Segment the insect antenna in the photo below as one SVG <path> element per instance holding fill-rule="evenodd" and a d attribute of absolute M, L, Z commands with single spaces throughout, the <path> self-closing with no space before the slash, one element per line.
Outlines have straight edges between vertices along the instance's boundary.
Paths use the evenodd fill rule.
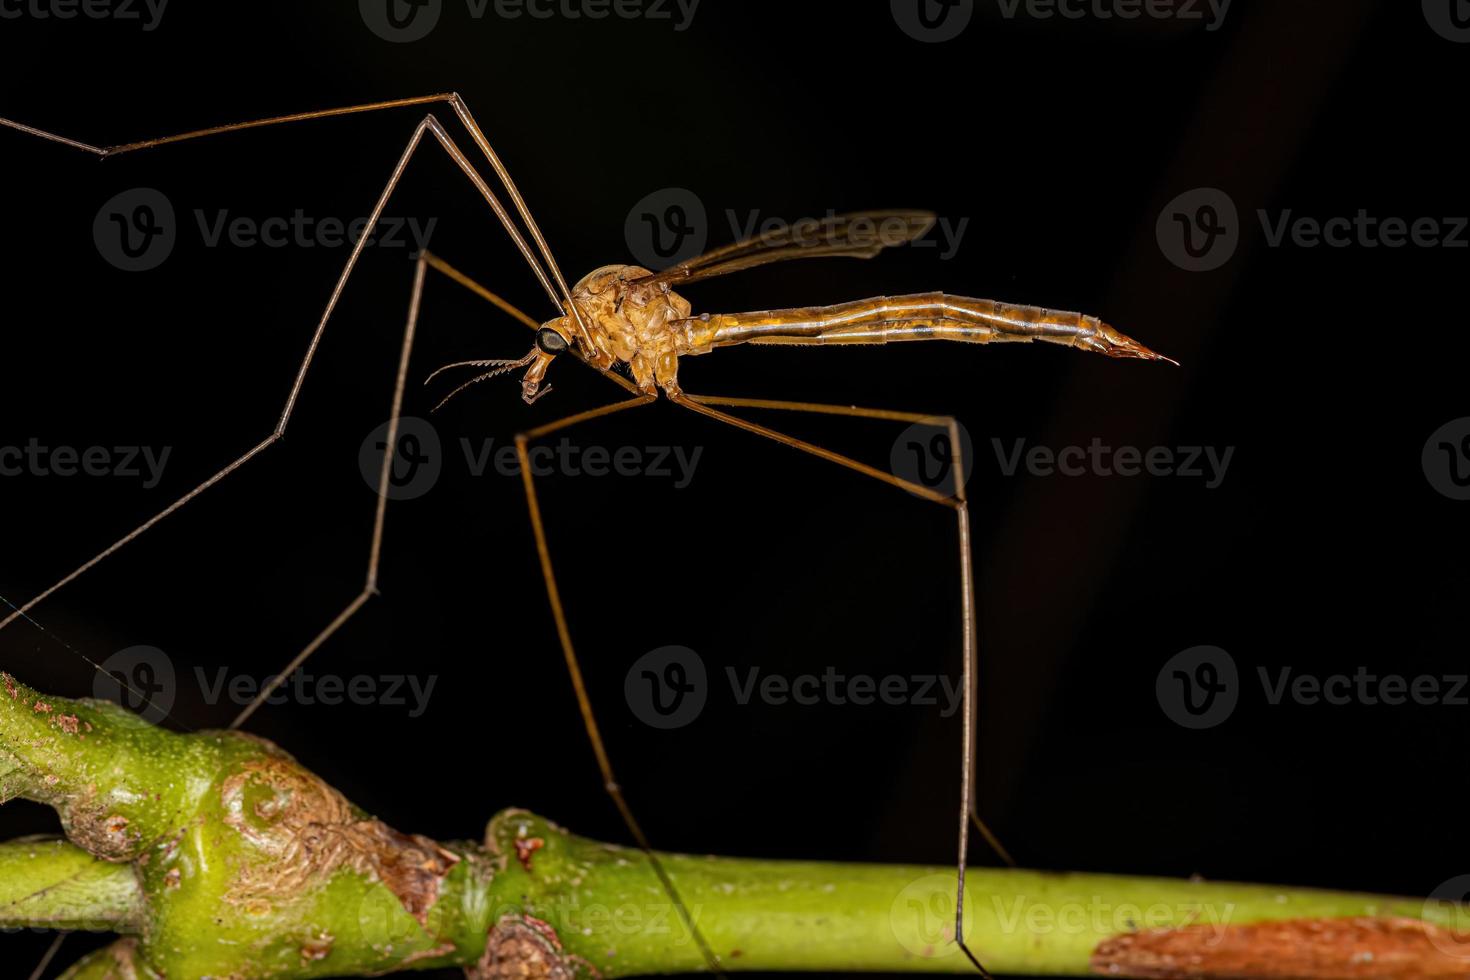
<path fill-rule="evenodd" d="M 436 412 L 456 396 L 473 385 L 528 365 L 535 359 L 538 352 L 534 346 L 528 354 L 518 359 L 471 360 L 452 363 L 443 366 L 431 373 L 425 381 L 426 385 L 443 372 L 457 367 L 491 367 L 491 370 L 478 375 L 454 389 L 439 402 L 430 412 Z"/>

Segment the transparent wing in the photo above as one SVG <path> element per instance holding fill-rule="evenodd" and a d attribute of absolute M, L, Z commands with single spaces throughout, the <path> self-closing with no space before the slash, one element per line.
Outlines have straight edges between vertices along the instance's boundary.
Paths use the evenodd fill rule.
<path fill-rule="evenodd" d="M 787 259 L 835 257 L 871 258 L 886 248 L 908 243 L 926 234 L 935 223 L 935 214 L 925 211 L 903 210 L 878 210 L 851 213 L 795 222 L 709 252 L 637 281 L 644 282 L 688 283 Z"/>

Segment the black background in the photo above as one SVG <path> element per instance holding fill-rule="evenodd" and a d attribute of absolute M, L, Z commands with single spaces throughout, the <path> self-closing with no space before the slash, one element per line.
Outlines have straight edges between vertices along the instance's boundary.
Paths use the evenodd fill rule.
<path fill-rule="evenodd" d="M 474 18 L 451 0 L 427 40 L 394 45 L 368 31 L 353 4 L 170 4 L 155 31 L 124 21 L 0 19 L 0 114 L 100 145 L 259 116 L 441 91 L 461 91 L 523 189 L 569 278 L 630 256 L 623 226 L 635 202 L 665 187 L 690 188 L 707 208 L 712 247 L 733 237 L 726 216 L 789 219 L 863 207 L 925 207 L 968 225 L 955 258 L 910 248 L 867 262 L 788 263 L 689 288 L 697 311 L 753 309 L 937 289 L 1095 313 L 1184 364 L 1178 369 L 1039 347 L 743 348 L 683 362 L 687 390 L 955 413 L 976 442 L 973 503 L 982 639 L 981 810 L 1025 865 L 1425 893 L 1468 869 L 1456 825 L 1466 706 L 1269 705 L 1256 672 L 1464 674 L 1466 505 L 1435 492 L 1420 462 L 1427 438 L 1466 410 L 1462 249 L 1269 246 L 1254 213 L 1415 218 L 1465 215 L 1461 105 L 1469 49 L 1438 36 L 1416 3 L 1237 1 L 1217 31 L 1194 22 L 1004 18 L 985 0 L 959 39 L 921 44 L 900 30 L 885 4 L 701 3 L 687 31 L 656 19 Z M 663 403 L 571 432 L 580 445 L 698 447 L 703 455 L 688 489 L 656 477 L 549 477 L 541 486 L 573 630 L 624 786 L 658 847 L 729 854 L 942 864 L 952 859 L 958 721 L 925 707 L 735 705 L 723 672 L 958 673 L 952 518 L 945 510 Z M 268 434 L 347 249 L 206 247 L 193 215 L 353 217 L 367 213 L 422 110 L 400 110 L 228 136 L 106 160 L 0 130 L 4 201 L 0 445 L 172 447 L 163 481 L 26 475 L 1 479 L 0 596 L 21 603 Z M 250 722 L 393 826 L 446 838 L 475 837 L 496 809 L 525 805 L 592 837 L 625 840 L 584 739 L 551 626 L 518 478 L 467 474 L 458 440 L 495 439 L 618 396 L 612 385 L 570 362 L 553 366 L 554 394 L 527 408 L 510 380 L 487 382 L 435 417 L 448 459 L 433 492 L 389 507 L 381 594 L 315 657 L 312 672 L 437 677 L 425 715 L 395 706 L 269 706 Z M 206 702 L 194 669 L 262 676 L 279 668 L 360 589 L 374 499 L 358 470 L 364 437 L 386 418 L 412 272 L 407 249 L 368 249 L 329 327 L 285 441 L 36 610 L 0 635 L 0 665 L 54 694 L 89 694 L 93 661 L 141 643 L 166 651 L 179 677 L 171 724 L 190 729 L 227 725 L 237 706 Z M 433 250 L 542 318 L 551 308 L 475 192 L 432 144 L 415 159 L 389 213 L 437 219 Z M 430 278 L 404 411 L 423 416 L 445 389 L 419 383 L 446 360 L 523 354 L 525 329 L 446 281 Z M 992 444 L 1087 445 L 1235 448 L 1219 488 L 1193 477 L 1004 476 Z M 655 732 L 628 711 L 622 679 L 636 657 L 670 643 L 698 650 L 716 682 L 707 710 L 686 729 Z M 1161 711 L 1154 680 L 1168 657 L 1203 643 L 1229 650 L 1243 677 L 1239 709 L 1220 727 L 1189 732 Z M 1172 197 L 1197 187 L 1221 187 L 1241 210 L 1241 248 L 1219 271 L 1184 272 L 1162 254 L 1154 224 Z M 159 269 L 123 273 L 98 254 L 92 219 L 117 192 L 157 187 L 179 212 L 179 245 Z M 762 420 L 885 467 L 901 426 L 768 414 Z M 0 811 L 3 837 L 55 828 L 49 811 L 19 803 Z M 49 940 L 28 933 L 2 938 L 7 975 L 22 975 Z"/>

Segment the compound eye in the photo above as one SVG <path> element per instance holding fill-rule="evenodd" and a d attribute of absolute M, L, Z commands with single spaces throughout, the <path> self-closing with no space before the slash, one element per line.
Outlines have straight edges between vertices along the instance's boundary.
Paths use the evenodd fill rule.
<path fill-rule="evenodd" d="M 550 327 L 541 327 L 536 334 L 536 347 L 544 353 L 552 355 L 558 354 L 567 350 L 569 345 L 567 341 L 558 331 Z"/>

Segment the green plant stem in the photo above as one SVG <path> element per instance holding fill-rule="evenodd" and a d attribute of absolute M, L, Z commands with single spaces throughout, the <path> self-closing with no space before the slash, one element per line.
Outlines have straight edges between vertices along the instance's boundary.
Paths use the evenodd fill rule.
<path fill-rule="evenodd" d="M 577 837 L 525 811 L 506 811 L 492 820 L 482 842 L 439 842 L 393 830 L 360 810 L 276 746 L 237 732 L 169 733 L 109 704 L 45 697 L 0 673 L 0 801 L 19 795 L 56 807 L 71 843 L 22 841 L 0 847 L 0 926 L 112 930 L 126 937 L 74 967 L 69 980 L 119 976 L 256 980 L 362 976 L 461 965 L 476 979 L 545 976 L 551 980 L 703 971 L 707 961 L 645 854 Z M 1131 877 L 976 869 L 966 881 L 966 937 L 992 972 L 1014 974 L 1176 976 L 1154 962 L 1203 962 L 1189 977 L 1340 977 L 1371 976 L 1470 976 L 1470 932 L 1463 931 L 1461 905 L 1359 894 Z M 723 970 L 972 972 L 953 940 L 955 872 L 948 868 L 775 861 L 663 854 L 658 857 Z"/>
<path fill-rule="evenodd" d="M 862 971 L 964 973 L 973 971 L 952 941 L 954 871 L 939 867 L 780 861 L 662 854 L 661 858 L 698 926 L 728 971 Z M 477 854 L 496 874 L 459 876 L 439 900 L 459 912 L 434 938 L 454 943 L 452 954 L 419 961 L 424 965 L 474 965 L 482 956 L 486 937 L 501 920 L 529 916 L 548 926 L 569 955 L 609 978 L 646 974 L 702 972 L 707 965 L 641 852 L 575 837 L 524 811 L 507 811 L 491 823 L 489 850 Z M 1101 941 L 1139 929 L 1188 925 L 1223 928 L 1273 920 L 1403 916 L 1453 926 L 1455 910 L 1423 901 L 1338 892 L 1122 876 L 977 869 L 969 874 L 967 923 L 972 943 L 992 971 L 1012 974 L 1089 975 L 1091 955 Z M 99 861 L 65 842 L 14 842 L 0 847 L 0 925 L 103 929 L 136 935 L 143 925 L 141 889 L 129 866 Z M 496 851 L 515 853 L 515 840 L 542 842 L 526 862 L 497 860 Z"/>
<path fill-rule="evenodd" d="M 65 930 L 136 932 L 144 923 L 144 903 L 142 890 L 131 865 L 110 863 L 96 858 L 66 841 L 53 839 L 15 840 L 0 845 L 0 926 L 8 928 L 35 927 Z"/>
<path fill-rule="evenodd" d="M 728 971 L 861 971 L 974 973 L 952 939 L 956 879 L 953 868 L 761 860 L 665 855 L 661 858 L 701 931 Z M 1365 894 L 1110 875 L 1048 873 L 1019 870 L 971 869 L 967 877 L 966 923 L 971 945 L 992 972 L 1088 976 L 1091 956 L 1100 942 L 1138 929 L 1186 926 L 1224 928 L 1274 920 L 1400 917 L 1454 925 L 1456 907 Z M 550 922 L 568 951 L 586 959 L 605 977 L 703 971 L 705 963 L 640 853 L 568 836 L 529 814 L 508 811 L 492 822 L 489 840 L 544 839 L 528 871 L 514 860 L 489 886 L 504 908 Z"/>

